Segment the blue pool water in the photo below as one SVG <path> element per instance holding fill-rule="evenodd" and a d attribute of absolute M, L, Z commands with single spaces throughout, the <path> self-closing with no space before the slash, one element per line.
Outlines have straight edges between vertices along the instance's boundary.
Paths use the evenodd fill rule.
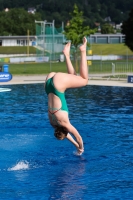
<path fill-rule="evenodd" d="M 133 88 L 94 86 L 87 86 L 83 88 L 70 90 L 66 91 L 66 97 L 68 104 L 70 115 L 70 119 L 73 125 L 78 129 L 82 136 L 84 141 L 85 153 L 81 156 L 74 156 L 75 147 L 66 140 L 61 141 L 56 140 L 53 135 L 53 130 L 49 123 L 47 115 L 47 97 L 45 93 L 43 84 L 30 84 L 26 85 L 13 85 L 7 87 L 13 89 L 9 92 L 1 92 L 0 95 L 0 200 L 90 200 L 128 200 L 133 199 L 133 94 Z"/>

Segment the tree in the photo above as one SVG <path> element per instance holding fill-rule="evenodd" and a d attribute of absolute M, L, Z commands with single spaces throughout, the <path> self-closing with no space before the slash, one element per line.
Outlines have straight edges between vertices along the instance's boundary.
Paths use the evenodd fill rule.
<path fill-rule="evenodd" d="M 25 10 L 20 8 L 20 9 L 13 8 L 15 9 L 11 9 L 7 12 L 4 11 L 0 12 L 0 35 L 27 35 L 27 31 L 29 28 L 31 36 L 32 35 L 35 35 L 35 20 L 41 20 L 40 14 L 36 13 L 37 14 L 31 14 L 29 13 Z"/>
<path fill-rule="evenodd" d="M 133 50 L 133 8 L 129 14 L 129 18 L 125 21 L 124 20 L 123 24 L 121 28 L 122 28 L 122 33 L 125 34 L 125 43 L 131 50 L 132 52 Z"/>
<path fill-rule="evenodd" d="M 102 25 L 101 29 L 101 33 L 104 34 L 109 34 L 114 33 L 114 28 L 112 27 L 113 26 L 107 23 L 106 23 Z"/>
<path fill-rule="evenodd" d="M 73 13 L 70 14 L 72 18 L 71 19 L 67 24 L 65 28 L 64 34 L 68 40 L 71 40 L 71 44 L 77 49 L 77 48 L 81 43 L 82 40 L 84 36 L 89 36 L 90 34 L 94 34 L 95 32 L 96 31 L 89 28 L 91 27 L 87 26 L 84 27 L 83 23 L 84 21 L 83 13 L 81 10 L 80 13 L 77 6 L 75 3 Z"/>
<path fill-rule="evenodd" d="M 83 12 L 78 10 L 78 8 L 76 4 L 74 5 L 74 9 L 72 13 L 70 14 L 71 18 L 71 19 L 67 24 L 65 28 L 64 34 L 67 40 L 70 40 L 72 45 L 74 48 L 74 57 L 76 66 L 76 70 L 77 68 L 78 63 L 77 65 L 78 60 L 77 62 L 78 51 L 78 47 L 81 43 L 83 39 L 84 36 L 89 36 L 90 34 L 94 34 L 95 32 L 96 31 L 89 28 L 91 27 L 87 26 L 84 26 L 84 21 Z"/>

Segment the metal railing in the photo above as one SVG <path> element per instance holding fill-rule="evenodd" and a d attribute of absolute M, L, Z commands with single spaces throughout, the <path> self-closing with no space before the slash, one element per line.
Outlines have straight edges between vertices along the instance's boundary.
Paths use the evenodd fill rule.
<path fill-rule="evenodd" d="M 92 61 L 92 63 L 88 68 L 88 72 L 89 70 L 90 77 L 99 77 L 104 78 L 109 77 L 126 78 L 128 74 L 133 74 L 133 61 L 124 61 L 122 62 L 118 61 L 112 62 L 114 61 Z"/>

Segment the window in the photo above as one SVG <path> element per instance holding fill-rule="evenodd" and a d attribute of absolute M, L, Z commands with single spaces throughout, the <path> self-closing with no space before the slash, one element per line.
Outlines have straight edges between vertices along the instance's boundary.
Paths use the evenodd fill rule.
<path fill-rule="evenodd" d="M 0 46 L 2 46 L 2 40 L 0 40 Z"/>
<path fill-rule="evenodd" d="M 20 40 L 17 40 L 17 45 L 20 45 Z"/>

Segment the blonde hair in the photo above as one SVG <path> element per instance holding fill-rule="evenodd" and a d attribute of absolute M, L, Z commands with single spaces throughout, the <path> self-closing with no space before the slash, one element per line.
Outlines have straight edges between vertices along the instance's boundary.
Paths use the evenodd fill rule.
<path fill-rule="evenodd" d="M 68 133 L 66 129 L 63 127 L 58 127 L 56 128 L 55 129 L 54 135 L 58 140 L 62 140 L 65 139 Z"/>

